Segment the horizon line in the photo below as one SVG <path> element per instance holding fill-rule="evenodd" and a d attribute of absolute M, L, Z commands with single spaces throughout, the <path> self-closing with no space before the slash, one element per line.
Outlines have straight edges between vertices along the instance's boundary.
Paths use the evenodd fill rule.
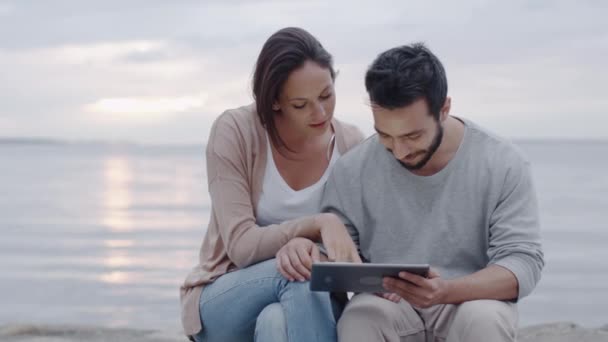
<path fill-rule="evenodd" d="M 130 146 L 153 147 L 183 147 L 204 146 L 207 142 L 145 142 L 129 140 L 125 140 L 81 139 L 66 139 L 46 137 L 6 137 L 0 136 L 0 144 L 5 145 L 81 145 Z M 560 143 L 608 143 L 608 137 L 574 138 L 569 137 L 565 138 L 553 137 L 522 137 L 518 138 L 506 138 L 515 143 L 549 143 L 553 142 Z"/>

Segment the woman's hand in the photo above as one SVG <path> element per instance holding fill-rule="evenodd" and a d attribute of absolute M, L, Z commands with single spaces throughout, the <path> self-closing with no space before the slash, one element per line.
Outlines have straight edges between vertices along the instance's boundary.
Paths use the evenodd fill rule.
<path fill-rule="evenodd" d="M 321 235 L 321 239 L 326 249 L 329 261 L 338 262 L 347 262 L 362 263 L 357 248 L 342 221 L 334 214 L 327 213 L 321 215 L 318 217 Z"/>
<path fill-rule="evenodd" d="M 282 275 L 287 279 L 291 281 L 302 281 L 309 280 L 311 275 L 312 263 L 320 261 L 320 252 L 317 245 L 309 239 L 298 237 L 291 240 L 280 249 L 276 254 L 277 268 Z"/>

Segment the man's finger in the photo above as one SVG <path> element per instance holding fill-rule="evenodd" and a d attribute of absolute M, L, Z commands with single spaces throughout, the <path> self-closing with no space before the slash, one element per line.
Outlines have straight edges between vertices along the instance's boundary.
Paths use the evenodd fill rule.
<path fill-rule="evenodd" d="M 394 293 L 390 293 L 389 295 L 388 293 L 389 300 L 393 301 L 395 303 L 399 303 L 399 302 L 401 299 L 402 298 L 398 295 Z"/>
<path fill-rule="evenodd" d="M 391 292 L 396 293 L 400 296 L 405 299 L 406 297 L 410 298 L 414 297 L 418 299 L 422 299 L 424 295 L 422 292 L 425 290 L 415 285 L 403 280 L 387 277 L 383 279 L 383 285 L 386 290 Z"/>
<path fill-rule="evenodd" d="M 428 278 L 433 279 L 431 278 L 436 278 L 441 277 L 441 276 L 438 271 L 434 268 L 430 268 L 428 274 Z"/>
<path fill-rule="evenodd" d="M 400 278 L 416 285 L 420 287 L 428 287 L 428 281 L 427 279 L 415 274 L 407 272 L 400 272 L 399 274 L 399 278 Z"/>
<path fill-rule="evenodd" d="M 398 294 L 394 293 L 388 293 L 384 292 L 386 293 L 373 293 L 377 296 L 385 299 L 390 301 L 394 303 L 400 303 L 398 302 L 402 299 Z"/>
<path fill-rule="evenodd" d="M 420 307 L 424 299 L 418 295 L 417 294 L 406 291 L 399 290 L 395 289 L 391 289 L 387 288 L 388 291 L 391 291 L 395 293 L 397 297 L 406 301 L 411 304 L 416 305 L 414 306 Z"/>
<path fill-rule="evenodd" d="M 385 299 L 390 301 L 394 303 L 398 303 L 400 298 L 399 296 L 393 293 L 381 293 L 381 296 Z"/>

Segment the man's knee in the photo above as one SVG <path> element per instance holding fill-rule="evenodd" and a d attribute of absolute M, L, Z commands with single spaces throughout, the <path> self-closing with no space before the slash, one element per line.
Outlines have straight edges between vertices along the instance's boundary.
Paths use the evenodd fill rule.
<path fill-rule="evenodd" d="M 477 300 L 463 303 L 459 305 L 457 310 L 453 328 L 461 331 L 461 333 L 477 333 L 488 336 L 493 335 L 497 333 L 503 336 L 515 336 L 517 324 L 517 313 L 514 304 L 495 300 Z"/>
<path fill-rule="evenodd" d="M 255 329 L 255 341 L 283 341 L 287 342 L 287 331 L 285 315 L 280 303 L 274 303 L 265 307 L 257 317 Z"/>
<path fill-rule="evenodd" d="M 424 330 L 424 326 L 420 318 L 410 305 L 402 301 L 399 305 L 385 299 L 369 294 L 362 294 L 354 297 L 347 305 L 338 322 L 338 335 L 342 338 L 346 336 L 356 336 L 359 331 L 377 331 L 383 334 L 396 334 L 400 336 L 417 333 Z"/>

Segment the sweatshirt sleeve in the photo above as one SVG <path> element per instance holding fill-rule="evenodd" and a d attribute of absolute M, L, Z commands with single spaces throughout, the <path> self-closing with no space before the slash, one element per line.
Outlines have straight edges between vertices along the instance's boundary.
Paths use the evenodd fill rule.
<path fill-rule="evenodd" d="M 519 160 L 511 166 L 506 173 L 505 180 L 498 198 L 498 202 L 490 217 L 489 244 L 488 255 L 490 264 L 494 264 L 504 267 L 512 272 L 517 279 L 519 288 L 518 300 L 530 294 L 540 279 L 544 263 L 542 247 L 540 241 L 540 227 L 537 201 L 532 179 L 529 162 L 523 160 Z"/>
<path fill-rule="evenodd" d="M 357 199 L 358 197 L 349 191 L 353 187 L 340 183 L 348 177 L 341 171 L 342 167 L 340 160 L 335 166 L 330 175 L 325 186 L 321 208 L 321 212 L 332 213 L 338 216 L 347 229 L 349 234 L 357 247 L 360 255 L 361 253 L 359 234 L 355 223 L 356 219 L 353 212 L 357 210 L 356 206 L 349 203 L 349 205 L 345 206 L 345 202 L 349 200 L 344 198 L 340 190 L 345 190 L 349 192 L 349 199 Z"/>
<path fill-rule="evenodd" d="M 226 247 L 228 256 L 235 265 L 240 268 L 274 257 L 278 250 L 291 239 L 298 236 L 311 237 L 316 221 L 314 216 L 308 216 L 272 225 L 261 227 L 256 224 L 252 199 L 252 192 L 250 180 L 248 176 L 245 140 L 235 121 L 228 113 L 224 113 L 213 125 L 206 151 L 207 175 L 212 207 L 212 212 L 218 224 L 220 236 Z"/>

